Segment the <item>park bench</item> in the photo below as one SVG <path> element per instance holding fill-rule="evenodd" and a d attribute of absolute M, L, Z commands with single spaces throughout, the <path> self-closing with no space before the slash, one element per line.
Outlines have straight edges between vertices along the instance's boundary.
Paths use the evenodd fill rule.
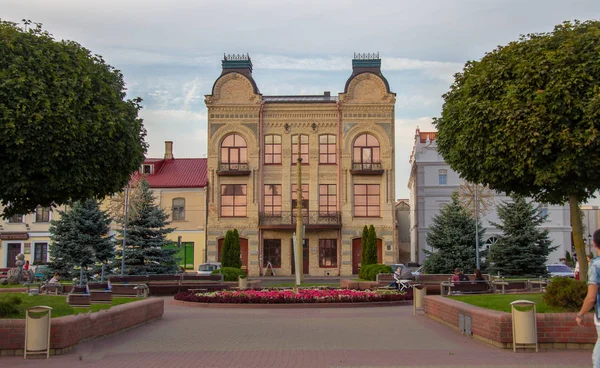
<path fill-rule="evenodd" d="M 427 286 L 427 294 L 442 294 L 444 288 L 447 288 L 451 282 L 453 274 L 420 274 L 417 278 L 418 283 L 424 286 Z M 473 274 L 466 274 L 470 280 L 475 280 L 475 275 Z M 490 280 L 490 275 L 487 274 L 482 274 L 485 280 Z"/>
<path fill-rule="evenodd" d="M 491 290 L 488 280 L 483 281 L 473 281 L 451 282 L 449 289 L 450 293 L 472 294 L 485 293 L 489 293 Z"/>
<path fill-rule="evenodd" d="M 67 303 L 73 307 L 89 307 L 91 303 L 90 295 L 86 286 L 73 286 L 72 290 L 67 296 Z"/>
<path fill-rule="evenodd" d="M 501 279 L 493 280 L 491 283 L 494 292 L 499 293 L 509 293 L 524 292 L 528 291 L 528 284 L 527 280 L 507 280 L 503 278 Z"/>
<path fill-rule="evenodd" d="M 40 292 L 42 292 L 46 294 L 51 294 L 58 295 L 63 293 L 63 285 L 56 283 L 51 284 L 49 283 L 44 283 L 40 288 Z"/>
<path fill-rule="evenodd" d="M 103 283 L 101 282 L 96 282 L 92 283 L 88 283 L 88 289 L 90 294 L 91 304 L 108 304 L 112 303 L 112 292 L 109 288 L 108 282 Z"/>
<path fill-rule="evenodd" d="M 386 290 L 390 289 L 392 290 L 396 290 L 395 286 L 390 286 L 391 283 L 395 282 L 394 274 L 390 273 L 385 274 L 381 273 L 376 276 L 377 289 L 382 289 Z M 400 286 L 400 290 L 405 290 L 409 288 L 412 284 L 416 283 L 411 280 L 400 280 L 405 284 Z"/>

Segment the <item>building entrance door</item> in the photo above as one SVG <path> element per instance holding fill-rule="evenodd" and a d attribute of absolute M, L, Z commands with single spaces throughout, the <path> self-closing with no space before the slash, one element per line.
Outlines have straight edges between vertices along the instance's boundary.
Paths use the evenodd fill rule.
<path fill-rule="evenodd" d="M 7 246 L 7 266 L 8 268 L 12 268 L 16 267 L 16 257 L 21 251 L 21 244 L 19 243 L 8 243 Z"/>
<path fill-rule="evenodd" d="M 242 270 L 244 270 L 247 274 L 248 266 L 248 239 L 244 238 L 240 238 L 240 255 L 242 263 Z M 222 245 L 224 238 L 220 238 L 222 239 L 218 239 L 218 253 L 217 258 L 218 262 L 221 262 L 222 250 Z"/>
<path fill-rule="evenodd" d="M 303 242 L 303 274 L 309 274 L 309 243 L 308 239 L 304 239 Z M 290 254 L 291 254 L 292 275 L 296 274 L 295 273 L 294 251 L 293 248 L 293 240 L 291 240 L 291 250 Z"/>
<path fill-rule="evenodd" d="M 358 274 L 360 270 L 360 265 L 362 257 L 362 251 L 361 238 L 356 238 L 352 240 L 352 274 Z M 380 265 L 382 262 L 382 240 L 377 238 L 377 261 Z"/>

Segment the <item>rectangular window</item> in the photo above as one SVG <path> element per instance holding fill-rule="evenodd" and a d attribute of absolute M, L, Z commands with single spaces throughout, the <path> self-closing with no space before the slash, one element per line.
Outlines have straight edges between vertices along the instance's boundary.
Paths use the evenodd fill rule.
<path fill-rule="evenodd" d="M 326 268 L 332 268 L 337 267 L 337 239 L 319 239 L 319 267 Z"/>
<path fill-rule="evenodd" d="M 447 170 L 443 169 L 439 169 L 441 170 L 438 170 L 438 179 L 439 185 L 447 185 Z"/>
<path fill-rule="evenodd" d="M 33 264 L 36 265 L 46 264 L 47 263 L 48 249 L 48 244 L 46 243 L 34 243 L 34 257 Z"/>
<path fill-rule="evenodd" d="M 264 212 L 269 215 L 276 216 L 281 216 L 282 206 L 282 194 L 281 185 L 277 184 L 266 184 L 264 187 Z"/>
<path fill-rule="evenodd" d="M 336 135 L 321 135 L 319 138 L 319 164 L 336 164 Z"/>
<path fill-rule="evenodd" d="M 282 143 L 281 136 L 277 135 L 265 135 L 265 141 L 264 145 L 265 153 L 264 159 L 266 165 L 271 164 L 281 164 L 282 150 Z"/>
<path fill-rule="evenodd" d="M 548 204 L 546 203 L 542 203 L 541 205 L 540 203 L 539 209 L 540 213 L 539 211 L 541 217 L 547 217 L 548 215 Z"/>
<path fill-rule="evenodd" d="M 172 220 L 175 221 L 184 221 L 185 219 L 185 199 L 183 198 L 174 198 L 172 201 Z"/>
<path fill-rule="evenodd" d="M 51 208 L 38 206 L 36 209 L 35 218 L 35 222 L 49 222 L 50 220 L 50 209 Z"/>
<path fill-rule="evenodd" d="M 270 261 L 272 268 L 281 268 L 281 239 L 263 239 L 263 267 L 267 267 L 267 266 Z"/>
<path fill-rule="evenodd" d="M 377 184 L 354 184 L 354 217 L 380 217 L 380 186 Z"/>
<path fill-rule="evenodd" d="M 337 201 L 336 184 L 323 184 L 319 186 L 319 216 L 335 215 L 337 211 Z"/>
<path fill-rule="evenodd" d="M 309 206 L 309 185 L 307 184 L 302 184 L 302 204 L 303 212 L 304 214 L 308 214 Z M 294 216 L 296 215 L 297 201 L 297 185 L 293 183 L 292 188 L 292 208 Z"/>
<path fill-rule="evenodd" d="M 242 185 L 221 185 L 221 217 L 247 217 L 247 199 L 246 184 Z"/>
<path fill-rule="evenodd" d="M 301 148 L 300 146 L 301 152 L 302 164 L 308 164 L 309 160 L 309 139 L 308 135 L 300 135 L 301 143 Z M 296 164 L 298 159 L 298 135 L 292 135 L 292 164 Z"/>
<path fill-rule="evenodd" d="M 142 167 L 141 173 L 144 174 L 152 174 L 153 172 L 153 165 L 143 164 Z"/>
<path fill-rule="evenodd" d="M 9 223 L 22 223 L 23 221 L 23 215 L 19 214 L 16 214 L 8 218 Z"/>

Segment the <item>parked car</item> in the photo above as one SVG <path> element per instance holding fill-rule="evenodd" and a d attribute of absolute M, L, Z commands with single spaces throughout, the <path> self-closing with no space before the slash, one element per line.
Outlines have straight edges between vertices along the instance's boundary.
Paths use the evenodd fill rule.
<path fill-rule="evenodd" d="M 208 263 L 200 264 L 196 273 L 198 275 L 211 275 L 214 270 L 217 270 L 221 268 L 221 263 L 219 262 L 211 262 L 213 263 Z"/>
<path fill-rule="evenodd" d="M 574 278 L 575 276 L 573 270 L 567 266 L 563 264 L 551 264 L 546 266 L 550 277 L 565 277 Z"/>

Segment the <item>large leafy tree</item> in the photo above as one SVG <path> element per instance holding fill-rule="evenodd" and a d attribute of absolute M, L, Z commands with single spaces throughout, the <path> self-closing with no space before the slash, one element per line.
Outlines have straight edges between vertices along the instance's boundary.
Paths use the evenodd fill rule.
<path fill-rule="evenodd" d="M 52 221 L 50 231 L 53 243 L 50 249 L 51 267 L 66 276 L 70 274 L 75 266 L 79 266 L 83 269 L 88 270 L 97 263 L 107 264 L 114 258 L 115 248 L 113 240 L 108 236 L 111 219 L 107 212 L 100 209 L 97 200 L 89 199 L 82 202 L 75 202 L 72 209 L 68 211 L 59 211 L 60 219 Z"/>
<path fill-rule="evenodd" d="M 558 24 L 552 33 L 530 34 L 486 54 L 481 60 L 467 62 L 462 72 L 456 74 L 454 83 L 446 94 L 442 114 L 434 123 L 438 130 L 438 149 L 447 163 L 465 179 L 477 183 L 488 184 L 498 190 L 535 198 L 539 202 L 558 204 L 569 203 L 574 242 L 583 278 L 588 274 L 578 206 L 600 188 L 600 180 L 597 174 L 600 168 L 600 21 L 577 22 Z"/>
<path fill-rule="evenodd" d="M 455 192 L 452 196 L 452 201 L 441 209 L 439 214 L 433 217 L 433 222 L 426 236 L 427 242 L 433 249 L 433 251 L 425 250 L 427 257 L 424 263 L 424 270 L 428 273 L 453 273 L 453 270 L 457 267 L 468 273 L 476 268 L 476 263 L 475 220 L 464 207 L 462 207 L 459 201 L 458 194 Z M 482 240 L 484 231 L 479 230 L 479 244 L 482 244 Z M 486 268 L 486 264 L 480 261 L 480 266 L 483 272 Z M 480 256 L 485 258 L 486 252 L 481 251 Z"/>
<path fill-rule="evenodd" d="M 142 180 L 140 184 L 141 195 L 136 210 L 137 216 L 131 221 L 127 223 L 127 227 L 125 251 L 125 274 L 155 274 L 176 273 L 178 264 L 177 254 L 179 250 L 168 246 L 172 243 L 166 239 L 167 234 L 175 230 L 169 227 L 168 214 L 157 204 L 146 180 Z M 122 263 L 118 261 L 115 265 L 120 268 Z M 119 231 L 122 240 L 123 231 L 122 227 Z"/>
<path fill-rule="evenodd" d="M 32 212 L 38 205 L 49 206 L 64 204 L 71 200 L 84 200 L 88 198 L 101 198 L 121 190 L 133 171 L 138 168 L 146 151 L 145 130 L 138 116 L 141 99 L 125 100 L 125 86 L 121 72 L 106 63 L 102 58 L 72 41 L 57 41 L 38 24 L 26 30 L 13 23 L 0 21 L 0 172 L 0 201 L 4 207 L 3 216 Z"/>
<path fill-rule="evenodd" d="M 494 273 L 498 272 L 506 276 L 543 276 L 547 274 L 545 265 L 550 252 L 557 248 L 552 246 L 548 234 L 548 230 L 540 228 L 548 216 L 542 214 L 539 206 L 535 206 L 521 196 L 513 196 L 511 201 L 507 201 L 497 206 L 497 213 L 502 223 L 491 223 L 496 227 L 501 230 L 502 234 L 498 236 L 498 240 L 491 248 L 489 252 L 490 269 Z"/>

